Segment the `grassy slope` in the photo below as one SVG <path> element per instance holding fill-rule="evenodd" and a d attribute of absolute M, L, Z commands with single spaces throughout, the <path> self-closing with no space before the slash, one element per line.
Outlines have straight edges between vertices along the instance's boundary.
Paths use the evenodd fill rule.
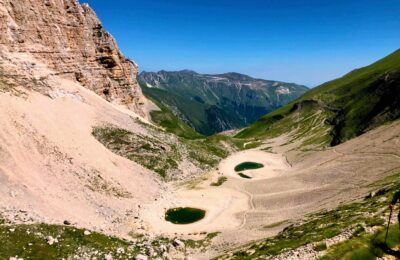
<path fill-rule="evenodd" d="M 111 259 L 134 259 L 137 254 L 144 254 L 149 253 L 148 247 L 152 247 L 154 251 L 159 256 L 163 254 L 162 246 L 166 246 L 171 245 L 174 239 L 160 237 L 156 237 L 150 240 L 147 238 L 138 234 L 132 234 L 136 241 L 129 241 L 95 232 L 90 232 L 90 234 L 84 234 L 85 230 L 70 226 L 62 225 L 34 224 L 7 224 L 0 218 L 0 250 L 0 259 L 9 259 L 16 256 L 25 259 L 105 259 L 106 255 L 111 256 Z M 197 240 L 187 240 L 181 239 L 187 248 L 195 250 L 203 250 L 210 245 L 212 239 L 216 237 L 219 233 L 208 233 L 204 232 L 204 238 Z M 50 236 L 58 241 L 50 245 L 47 240 Z"/>
<path fill-rule="evenodd" d="M 146 97 L 153 101 L 160 109 L 160 111 L 154 111 L 150 112 L 151 117 L 153 122 L 162 127 L 167 131 L 176 135 L 182 137 L 189 139 L 195 139 L 203 136 L 197 132 L 173 114 L 171 110 L 160 102 L 159 102 L 157 98 L 154 98 L 155 93 L 141 83 L 141 87 Z M 163 94 L 161 89 L 159 94 Z"/>
<path fill-rule="evenodd" d="M 187 123 L 198 132 L 205 135 L 210 135 L 228 129 L 239 128 L 248 125 L 256 120 L 262 115 L 282 105 L 287 103 L 305 92 L 308 88 L 298 85 L 287 83 L 280 83 L 284 86 L 289 88 L 293 93 L 289 95 L 281 95 L 278 97 L 275 92 L 275 87 L 270 86 L 263 89 L 259 89 L 241 88 L 239 92 L 234 86 L 223 83 L 206 83 L 212 75 L 203 75 L 187 72 L 168 72 L 166 84 L 165 89 L 157 88 L 148 88 L 146 83 L 142 82 L 141 85 L 144 94 L 153 100 L 158 102 L 178 113 L 178 117 L 184 118 Z M 232 73 L 220 75 L 215 75 L 229 78 L 233 80 L 241 80 L 244 82 L 259 82 L 262 80 L 256 80 L 244 75 Z M 263 81 L 267 84 L 274 84 L 270 81 Z M 144 81 L 143 77 L 138 81 Z"/>
<path fill-rule="evenodd" d="M 98 251 L 96 257 L 103 259 L 106 254 L 110 254 L 114 257 L 118 256 L 127 258 L 133 256 L 138 252 L 137 248 L 130 248 L 128 242 L 115 238 L 106 236 L 95 232 L 88 235 L 84 235 L 84 230 L 67 226 L 39 224 L 21 225 L 6 225 L 0 225 L 0 238 L 2 242 L 0 245 L 0 259 L 8 259 L 13 256 L 17 256 L 24 259 L 58 259 L 76 256 L 81 259 L 86 255 L 95 255 L 94 251 Z M 47 237 L 51 236 L 59 241 L 51 245 L 48 244 Z M 117 254 L 117 248 L 123 248 L 125 253 Z"/>
<path fill-rule="evenodd" d="M 183 117 L 187 119 L 190 124 L 196 131 L 205 135 L 209 135 L 214 134 L 218 129 L 212 125 L 210 125 L 215 116 L 224 122 L 229 122 L 234 127 L 241 127 L 240 120 L 216 106 L 207 104 L 191 99 L 160 89 L 146 87 L 141 85 L 144 94 L 153 101 L 161 106 L 164 113 L 164 115 L 156 114 L 151 116 L 155 122 L 160 121 L 159 117 L 165 117 L 167 109 L 169 110 L 166 105 L 161 103 L 166 103 L 170 107 L 174 107 Z M 171 123 L 164 120 L 162 120 L 164 125 L 171 125 Z M 175 123 L 181 121 L 171 112 L 170 112 L 178 121 L 173 120 Z M 170 126 L 169 129 L 173 129 Z"/>
<path fill-rule="evenodd" d="M 325 253 L 323 259 L 374 259 L 383 255 L 382 247 L 384 238 L 384 229 L 388 211 L 388 202 L 392 197 L 395 191 L 400 190 L 400 172 L 372 185 L 371 190 L 378 191 L 375 196 L 370 196 L 360 201 L 340 206 L 333 210 L 316 213 L 309 216 L 301 223 L 294 224 L 284 229 L 279 235 L 246 246 L 233 253 L 233 258 L 238 259 L 254 259 L 258 257 L 273 256 L 309 244 L 313 244 L 316 251 L 325 250 L 324 240 L 337 236 L 346 230 L 351 230 L 352 234 L 350 238 L 329 248 Z M 393 225 L 390 230 L 388 243 L 391 248 L 400 244 L 398 225 Z M 370 232 L 366 231 L 371 228 L 376 231 Z"/>
<path fill-rule="evenodd" d="M 366 67 L 356 70 L 338 79 L 326 83 L 308 92 L 298 99 L 283 107 L 263 117 L 253 125 L 238 133 L 237 138 L 249 138 L 272 137 L 280 135 L 296 129 L 309 129 L 300 134 L 297 130 L 297 137 L 306 136 L 310 142 L 334 145 L 345 141 L 381 124 L 395 119 L 400 116 L 399 108 L 400 82 L 399 78 L 400 70 L 400 51 L 396 51 L 383 59 Z"/>

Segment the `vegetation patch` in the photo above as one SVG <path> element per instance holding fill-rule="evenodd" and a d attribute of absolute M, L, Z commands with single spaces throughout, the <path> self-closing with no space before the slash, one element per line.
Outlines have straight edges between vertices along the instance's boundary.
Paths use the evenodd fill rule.
<path fill-rule="evenodd" d="M 24 259 L 78 259 L 89 258 L 104 259 L 107 254 L 115 258 L 121 257 L 126 259 L 131 258 L 136 255 L 138 249 L 126 241 L 111 237 L 95 232 L 85 233 L 85 230 L 67 226 L 40 224 L 33 224 L 29 225 L 0 225 L 0 259 L 6 259 L 17 256 Z"/>
<path fill-rule="evenodd" d="M 155 172 L 159 173 L 162 177 L 166 177 L 167 173 L 178 168 L 177 160 L 180 160 L 180 155 L 177 151 L 176 146 L 168 144 L 152 137 L 136 134 L 123 129 L 111 127 L 97 127 L 99 128 L 94 128 L 92 133 L 96 138 L 98 140 L 109 149 L 115 153 L 134 161 Z"/>
<path fill-rule="evenodd" d="M 264 166 L 263 164 L 252 162 L 243 162 L 235 167 L 234 170 L 237 172 L 239 172 L 247 170 L 263 168 Z"/>
<path fill-rule="evenodd" d="M 284 135 L 288 135 L 291 142 L 300 140 L 298 147 L 307 147 L 320 148 L 337 145 L 362 134 L 380 125 L 400 118 L 400 111 L 398 107 L 400 100 L 400 50 L 366 67 L 355 70 L 340 78 L 328 82 L 307 92 L 303 96 L 283 107 L 264 116 L 251 126 L 238 133 L 235 137 L 248 139 L 252 138 L 263 139 Z"/>
<path fill-rule="evenodd" d="M 390 227 L 386 244 L 385 241 L 386 229 L 381 229 L 375 233 L 372 234 L 362 233 L 356 235 L 351 239 L 335 245 L 328 250 L 326 254 L 320 260 L 347 259 L 374 259 L 381 258 L 389 248 L 394 248 L 400 244 L 400 236 L 398 223 Z M 400 255 L 398 251 L 396 256 Z"/>
<path fill-rule="evenodd" d="M 177 208 L 169 209 L 165 214 L 165 220 L 170 222 L 174 224 L 190 224 L 198 221 L 204 218 L 206 213 L 205 210 L 195 208 L 185 207 L 179 207 L 181 208 Z"/>
<path fill-rule="evenodd" d="M 188 239 L 182 241 L 184 242 L 186 247 L 196 249 L 200 248 L 204 252 L 211 243 L 212 239 L 213 239 L 221 233 L 219 232 L 211 232 L 213 233 L 208 233 L 204 239 L 198 240 Z"/>
<path fill-rule="evenodd" d="M 217 182 L 214 182 L 209 185 L 213 186 L 220 186 L 225 182 L 227 181 L 227 177 L 223 176 L 222 176 L 218 178 Z"/>

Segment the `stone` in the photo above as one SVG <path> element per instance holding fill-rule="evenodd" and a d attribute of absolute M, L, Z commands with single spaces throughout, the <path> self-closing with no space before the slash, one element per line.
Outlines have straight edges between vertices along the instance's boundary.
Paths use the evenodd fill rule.
<path fill-rule="evenodd" d="M 66 225 L 71 225 L 71 222 L 67 220 L 64 220 L 63 224 Z"/>
<path fill-rule="evenodd" d="M 173 246 L 177 248 L 184 248 L 185 246 L 184 242 L 180 241 L 179 239 L 175 239 L 173 242 Z"/>
<path fill-rule="evenodd" d="M 117 248 L 117 254 L 123 254 L 125 252 L 124 248 L 119 247 L 121 248 Z"/>
<path fill-rule="evenodd" d="M 166 252 L 165 251 L 162 255 L 162 258 L 168 260 L 172 260 L 171 256 Z"/>
<path fill-rule="evenodd" d="M 134 259 L 137 260 L 146 260 L 149 258 L 146 256 L 141 254 L 137 254 L 139 255 L 136 255 Z"/>
<path fill-rule="evenodd" d="M 9 52 L 22 53 L 28 53 L 37 59 L 43 62 L 50 68 L 60 75 L 79 82 L 83 85 L 108 101 L 125 106 L 140 115 L 144 115 L 141 105 L 145 99 L 136 79 L 138 68 L 137 64 L 131 60 L 124 57 L 112 36 L 106 31 L 95 13 L 88 4 L 81 4 L 76 0 L 51 1 L 35 0 L 15 0 L 11 1 L 0 1 L 0 46 L 7 48 Z M 48 89 L 37 87 L 39 92 L 47 95 Z M 34 67 L 30 61 L 28 67 Z"/>
<path fill-rule="evenodd" d="M 161 244 L 159 248 L 161 252 L 167 252 L 168 250 L 166 245 L 162 244 L 162 246 Z"/>
<path fill-rule="evenodd" d="M 90 231 L 86 230 L 84 231 L 84 235 L 90 235 L 92 233 Z"/>
<path fill-rule="evenodd" d="M 113 258 L 111 254 L 107 254 L 104 256 L 104 260 L 112 260 Z"/>
<path fill-rule="evenodd" d="M 56 238 L 51 237 L 53 236 L 48 236 L 46 239 L 48 244 L 51 245 L 52 245 L 56 243 L 58 243 L 58 239 Z"/>

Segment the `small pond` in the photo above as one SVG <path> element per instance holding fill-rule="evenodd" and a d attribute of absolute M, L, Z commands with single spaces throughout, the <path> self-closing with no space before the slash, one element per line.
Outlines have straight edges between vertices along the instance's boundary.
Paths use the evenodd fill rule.
<path fill-rule="evenodd" d="M 253 178 L 243 173 L 238 173 L 239 176 L 246 179 L 250 179 Z"/>
<path fill-rule="evenodd" d="M 165 214 L 165 220 L 170 222 L 174 224 L 188 224 L 196 222 L 204 218 L 206 213 L 205 210 L 195 208 L 185 207 L 182 207 L 178 208 L 173 208 L 168 210 Z"/>
<path fill-rule="evenodd" d="M 237 172 L 248 170 L 255 169 L 263 168 L 264 166 L 263 164 L 252 162 L 243 162 L 235 167 L 234 170 Z"/>

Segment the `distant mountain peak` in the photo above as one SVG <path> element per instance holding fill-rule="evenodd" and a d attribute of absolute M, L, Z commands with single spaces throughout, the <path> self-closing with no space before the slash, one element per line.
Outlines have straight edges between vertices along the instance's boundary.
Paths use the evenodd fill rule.
<path fill-rule="evenodd" d="M 243 127 L 253 122 L 266 113 L 280 107 L 298 97 L 308 90 L 306 87 L 296 84 L 256 79 L 246 75 L 234 72 L 219 74 L 199 74 L 191 70 L 168 71 L 141 73 L 139 78 L 141 82 L 145 83 L 143 89 L 144 93 L 153 99 L 168 106 L 182 120 L 186 122 L 197 131 L 203 134 L 207 135 L 235 128 Z"/>

